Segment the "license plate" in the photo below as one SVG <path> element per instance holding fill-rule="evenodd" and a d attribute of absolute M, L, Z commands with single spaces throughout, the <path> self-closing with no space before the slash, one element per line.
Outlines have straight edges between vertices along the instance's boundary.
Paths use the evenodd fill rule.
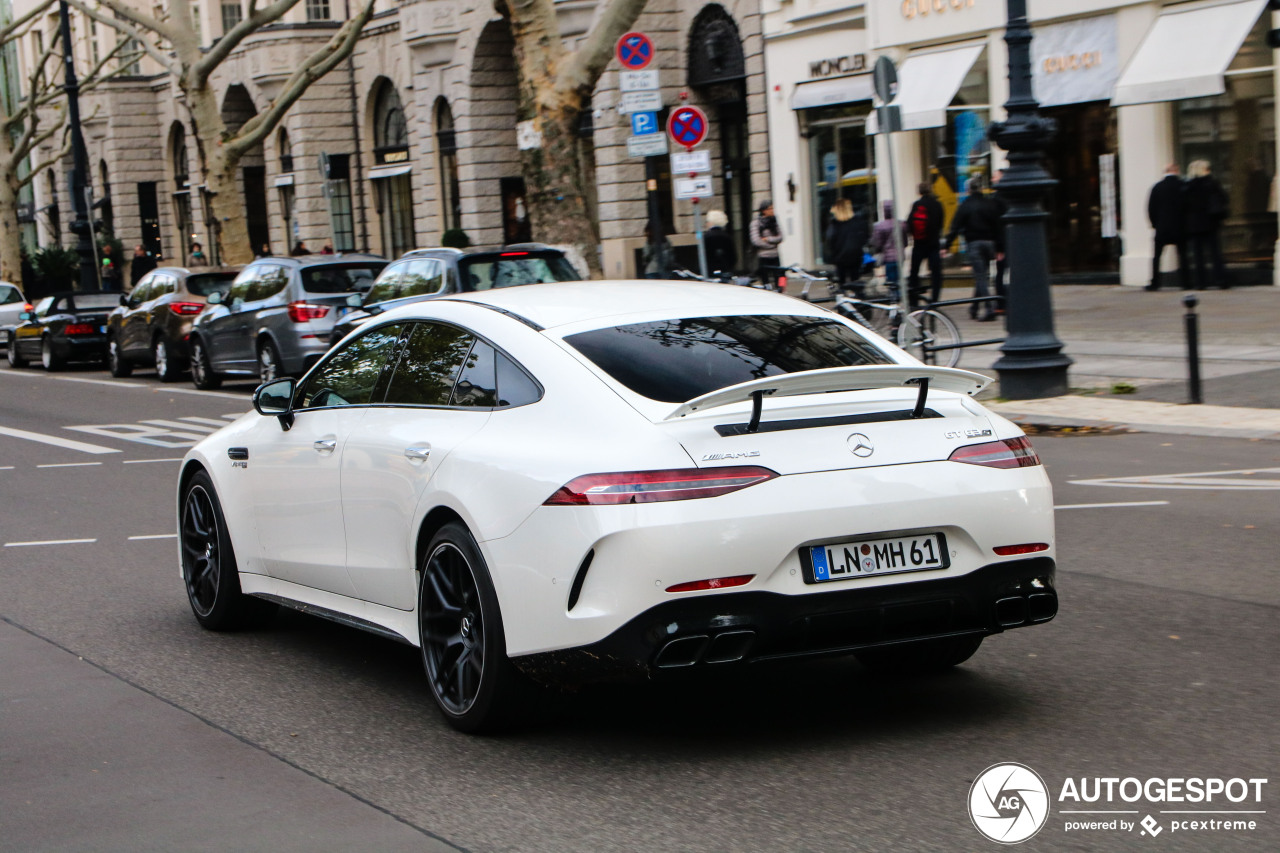
<path fill-rule="evenodd" d="M 107 326 L 103 325 L 98 328 L 100 329 L 99 330 L 100 334 L 105 334 L 107 331 Z"/>
<path fill-rule="evenodd" d="M 810 583 L 821 583 L 865 577 L 908 572 L 936 570 L 949 568 L 949 554 L 944 536 L 941 532 L 896 538 L 863 539 L 804 548 L 802 552 L 807 558 L 805 582 Z"/>

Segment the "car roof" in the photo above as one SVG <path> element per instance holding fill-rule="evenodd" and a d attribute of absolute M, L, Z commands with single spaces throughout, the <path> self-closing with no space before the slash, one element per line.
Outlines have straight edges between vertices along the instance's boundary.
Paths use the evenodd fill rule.
<path fill-rule="evenodd" d="M 663 317 L 704 316 L 741 313 L 774 313 L 825 316 L 825 309 L 777 293 L 734 285 L 659 280 L 544 282 L 535 287 L 514 287 L 449 295 L 446 300 L 485 304 L 527 320 L 545 329 L 606 321 L 613 326 Z"/>
<path fill-rule="evenodd" d="M 299 267 L 310 266 L 375 262 L 384 264 L 391 263 L 388 259 L 378 255 L 362 253 L 347 253 L 325 254 L 314 253 L 309 255 L 295 256 L 266 256 L 255 259 L 252 263 L 256 264 L 267 263 L 283 263 Z"/>
<path fill-rule="evenodd" d="M 243 269 L 243 265 L 233 265 L 235 266 L 199 267 L 194 269 L 177 266 L 166 266 L 158 267 L 151 273 L 162 273 L 186 276 L 210 274 L 237 274 Z"/>

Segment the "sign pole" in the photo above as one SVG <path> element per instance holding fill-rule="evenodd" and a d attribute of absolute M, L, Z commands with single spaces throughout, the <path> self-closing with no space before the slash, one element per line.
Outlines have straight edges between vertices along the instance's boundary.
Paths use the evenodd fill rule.
<path fill-rule="evenodd" d="M 897 198 L 898 189 L 895 151 L 893 144 L 893 133 L 901 128 L 898 108 L 890 105 L 896 97 L 898 81 L 896 67 L 888 56 L 880 56 L 873 69 L 873 80 L 875 92 L 881 103 L 877 116 L 880 132 L 885 134 L 887 155 L 890 178 L 890 190 L 892 205 L 892 236 L 897 258 L 899 301 L 904 323 L 911 309 L 911 302 L 906 273 L 903 238 L 899 217 L 902 213 Z M 919 343 L 909 339 L 908 348 Z M 921 351 L 920 355 L 923 361 L 925 353 Z"/>
<path fill-rule="evenodd" d="M 650 256 L 655 259 L 659 257 L 658 251 L 661 240 L 665 238 L 658 193 L 659 157 L 650 156 L 645 158 L 646 190 L 648 217 L 648 223 L 647 227 Z M 641 270 L 642 278 L 645 270 Z"/>

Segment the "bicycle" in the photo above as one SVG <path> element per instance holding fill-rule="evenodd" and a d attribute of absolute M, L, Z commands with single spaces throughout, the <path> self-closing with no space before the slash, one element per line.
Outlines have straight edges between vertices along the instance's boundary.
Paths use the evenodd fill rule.
<path fill-rule="evenodd" d="M 851 296 L 841 287 L 833 291 L 835 302 L 832 309 L 881 336 L 918 355 L 922 362 L 936 366 L 954 367 L 960 362 L 962 337 L 953 321 L 939 310 L 929 307 L 911 310 L 904 319 L 901 305 L 895 301 L 872 301 Z"/>

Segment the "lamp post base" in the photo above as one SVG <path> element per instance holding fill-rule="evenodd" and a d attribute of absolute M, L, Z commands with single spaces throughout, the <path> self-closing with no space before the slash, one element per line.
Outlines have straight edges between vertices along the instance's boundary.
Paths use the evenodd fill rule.
<path fill-rule="evenodd" d="M 1013 356 L 1005 355 L 994 364 L 993 368 L 998 374 L 1001 397 L 1010 400 L 1036 399 L 1066 395 L 1069 391 L 1068 369 L 1074 360 L 1063 354 L 1046 354 L 1042 356 L 1027 353 Z"/>

